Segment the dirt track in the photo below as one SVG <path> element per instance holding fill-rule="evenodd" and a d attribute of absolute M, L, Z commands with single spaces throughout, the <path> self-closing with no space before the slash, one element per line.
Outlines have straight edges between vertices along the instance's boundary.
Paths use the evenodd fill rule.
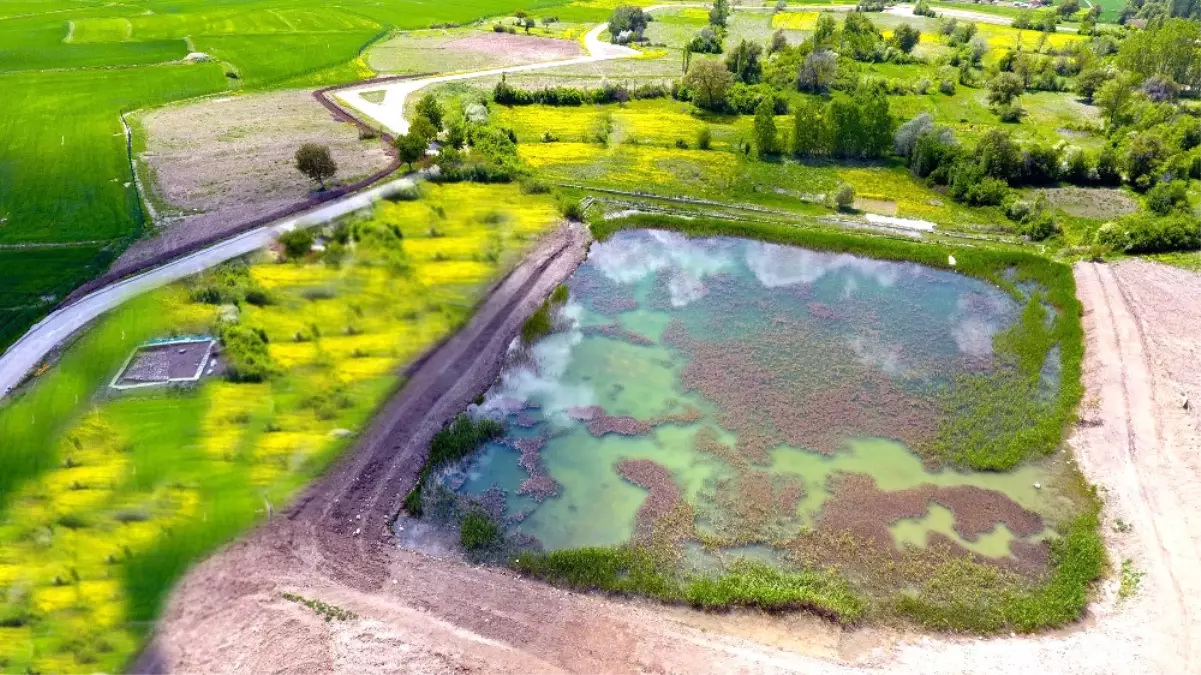
<path fill-rule="evenodd" d="M 1177 673 L 1201 671 L 1201 622 L 1193 602 L 1201 591 L 1201 482 L 1196 453 L 1201 445 L 1196 410 L 1181 407 L 1182 391 L 1195 400 L 1201 389 L 1195 342 L 1201 331 L 1201 276 L 1136 260 L 1112 267 L 1082 263 L 1076 270 L 1088 342 L 1086 369 L 1087 398 L 1096 400 L 1071 440 L 1086 476 L 1104 489 L 1108 543 L 1116 565 L 1126 557 L 1147 574 L 1136 597 L 1118 603 L 1116 578 L 1106 581 L 1087 621 L 1069 630 L 1030 638 L 927 637 L 872 629 L 843 632 L 807 618 L 756 614 L 709 615 L 641 602 L 624 602 L 566 592 L 498 570 L 470 567 L 398 550 L 379 540 L 381 521 L 408 484 L 428 434 L 494 377 L 498 344 L 505 342 L 553 277 L 574 265 L 554 259 L 545 270 L 546 285 L 511 276 L 468 328 L 418 368 L 407 388 L 339 470 L 313 488 L 311 499 L 199 566 L 178 589 L 141 667 L 182 672 L 668 672 Z M 359 613 L 357 621 L 325 623 L 309 610 L 279 598 L 281 592 L 297 592 Z M 1119 518 L 1133 529 L 1120 534 L 1113 526 Z"/>

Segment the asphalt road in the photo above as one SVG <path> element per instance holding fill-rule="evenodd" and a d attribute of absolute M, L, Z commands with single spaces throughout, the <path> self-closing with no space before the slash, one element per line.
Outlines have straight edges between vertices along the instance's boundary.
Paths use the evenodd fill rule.
<path fill-rule="evenodd" d="M 338 200 L 217 243 L 207 248 L 102 288 L 69 305 L 57 309 L 35 325 L 0 357 L 0 392 L 6 394 L 55 347 L 64 339 L 102 314 L 143 293 L 195 274 L 224 262 L 268 246 L 281 234 L 295 229 L 315 226 L 370 206 L 386 196 L 414 185 L 413 178 L 402 178 Z"/>

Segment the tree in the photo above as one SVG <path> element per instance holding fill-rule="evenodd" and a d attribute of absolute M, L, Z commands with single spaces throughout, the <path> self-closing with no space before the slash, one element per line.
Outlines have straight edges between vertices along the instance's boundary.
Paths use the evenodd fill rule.
<path fill-rule="evenodd" d="M 704 109 L 718 111 L 724 107 L 727 93 L 734 81 L 734 77 L 722 63 L 715 59 L 695 59 L 681 82 L 693 93 L 693 100 L 697 106 Z"/>
<path fill-rule="evenodd" d="M 418 115 L 410 125 L 409 135 L 417 135 L 423 138 L 427 143 L 437 137 L 438 130 L 431 120 L 422 115 Z"/>
<path fill-rule="evenodd" d="M 726 28 L 728 23 L 728 18 L 730 13 L 729 0 L 715 0 L 709 14 L 709 23 L 714 26 L 722 28 Z"/>
<path fill-rule="evenodd" d="M 1117 59 L 1118 65 L 1124 69 L 1138 74 L 1145 78 L 1155 75 L 1164 76 L 1181 85 L 1191 87 L 1201 87 L 1201 22 L 1178 19 L 1165 20 L 1159 27 L 1132 32 L 1120 48 Z"/>
<path fill-rule="evenodd" d="M 723 42 L 721 37 L 715 29 L 710 26 L 706 26 L 699 31 L 686 46 L 685 53 L 696 53 L 719 54 L 723 52 Z M 685 70 L 691 65 L 689 60 Z"/>
<path fill-rule="evenodd" d="M 822 131 L 823 127 L 822 106 L 807 98 L 794 105 L 794 128 L 792 137 L 793 145 L 792 152 L 798 158 L 812 157 L 824 154 L 823 142 L 825 135 Z"/>
<path fill-rule="evenodd" d="M 991 106 L 1008 106 L 1018 97 L 1025 93 L 1025 85 L 1021 77 L 1014 73 L 1001 72 L 988 83 L 988 100 Z"/>
<path fill-rule="evenodd" d="M 420 99 L 416 106 L 416 112 L 418 116 L 424 117 L 429 120 L 437 131 L 443 130 L 444 116 L 444 111 L 441 105 L 435 96 L 431 94 L 427 94 Z"/>
<path fill-rule="evenodd" d="M 1021 158 L 1019 149 L 1009 132 L 994 129 L 985 133 L 977 143 L 976 152 L 977 162 L 984 174 L 1003 181 L 1010 181 L 1018 176 Z"/>
<path fill-rule="evenodd" d="M 934 128 L 932 115 L 927 112 L 923 112 L 900 126 L 894 136 L 894 153 L 902 157 L 909 157 L 916 147 L 920 138 Z"/>
<path fill-rule="evenodd" d="M 779 135 L 774 116 L 774 107 L 772 101 L 766 96 L 756 110 L 754 121 L 754 130 L 757 150 L 760 158 L 774 156 L 780 153 Z"/>
<path fill-rule="evenodd" d="M 885 156 L 892 146 L 895 121 L 891 113 L 888 94 L 880 87 L 868 89 L 861 89 L 856 95 L 854 101 L 860 110 L 860 118 L 862 134 L 860 156 L 866 158 L 877 158 Z"/>
<path fill-rule="evenodd" d="M 640 40 L 650 20 L 649 16 L 641 7 L 630 5 L 623 5 L 614 9 L 609 20 L 609 33 L 615 37 L 627 32 L 633 35 L 636 39 Z"/>
<path fill-rule="evenodd" d="M 882 43 L 882 36 L 865 13 L 851 12 L 844 21 L 842 32 L 842 39 L 843 53 L 859 61 L 875 61 L 880 54 L 879 48 Z"/>
<path fill-rule="evenodd" d="M 1113 76 L 1106 68 L 1095 66 L 1090 66 L 1079 73 L 1076 78 L 1076 92 L 1084 99 L 1089 102 L 1092 102 L 1095 94 L 1100 87 Z"/>
<path fill-rule="evenodd" d="M 773 33 L 767 51 L 768 55 L 771 55 L 781 51 L 788 47 L 788 43 L 786 35 L 783 29 L 779 29 Z"/>
<path fill-rule="evenodd" d="M 832 138 L 830 145 L 831 155 L 842 158 L 853 158 L 861 156 L 863 145 L 864 131 L 860 108 L 854 101 L 844 98 L 836 98 L 830 105 L 829 109 L 830 125 L 827 130 Z"/>
<path fill-rule="evenodd" d="M 920 30 L 906 23 L 896 28 L 890 42 L 891 45 L 905 53 L 911 53 L 915 46 L 920 42 L 921 34 Z"/>
<path fill-rule="evenodd" d="M 1066 20 L 1076 13 L 1080 10 L 1080 4 L 1079 0 L 1063 0 L 1057 9 L 1061 17 Z"/>
<path fill-rule="evenodd" d="M 400 161 L 405 162 L 408 166 L 410 171 L 413 170 L 415 162 L 425 157 L 428 147 L 428 139 L 418 134 L 410 133 L 397 136 L 394 143 L 397 150 Z"/>
<path fill-rule="evenodd" d="M 812 51 L 800 66 L 797 79 L 797 86 L 799 90 L 815 93 L 824 93 L 828 91 L 836 76 L 838 68 L 837 57 L 831 50 Z"/>
<path fill-rule="evenodd" d="M 727 69 L 740 81 L 747 84 L 756 84 L 760 81 L 762 74 L 762 65 L 760 59 L 762 48 L 759 44 L 743 39 L 727 56 L 725 61 Z"/>
<path fill-rule="evenodd" d="M 524 28 L 526 33 L 529 34 L 531 28 L 533 28 L 536 24 L 535 20 L 531 17 L 526 17 L 521 20 L 521 23 Z"/>
<path fill-rule="evenodd" d="M 310 143 L 305 143 L 297 151 L 295 157 L 297 169 L 303 174 L 319 184 L 321 190 L 325 190 L 325 181 L 333 177 L 337 171 L 337 165 L 330 153 L 328 146 Z"/>
<path fill-rule="evenodd" d="M 837 35 L 837 23 L 831 15 L 824 13 L 818 17 L 812 36 L 814 51 L 828 49 L 834 45 Z"/>
<path fill-rule="evenodd" d="M 1112 128 L 1122 119 L 1133 97 L 1133 84 L 1129 78 L 1123 77 L 1109 80 L 1098 89 L 1093 97 L 1094 103 L 1104 112 L 1108 128 Z"/>

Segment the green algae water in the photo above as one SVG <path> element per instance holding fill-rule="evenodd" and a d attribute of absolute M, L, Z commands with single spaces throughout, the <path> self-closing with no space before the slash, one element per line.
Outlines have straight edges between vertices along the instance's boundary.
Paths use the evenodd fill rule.
<path fill-rule="evenodd" d="M 1034 545 L 1050 536 L 1040 520 L 1057 507 L 1054 479 L 1044 467 L 1032 463 L 1010 473 L 971 473 L 931 469 L 914 450 L 931 440 L 946 412 L 939 401 L 958 376 L 994 370 L 993 336 L 1013 324 L 1022 310 L 1017 299 L 984 281 L 911 263 L 891 262 L 732 238 L 693 239 L 661 231 L 634 229 L 593 245 L 587 260 L 570 279 L 571 298 L 558 312 L 559 329 L 528 348 L 515 345 L 500 378 L 470 414 L 504 420 L 506 435 L 440 476 L 441 485 L 486 503 L 510 533 L 549 550 L 615 545 L 649 536 L 680 504 L 688 507 L 685 558 L 698 560 L 696 540 L 716 550 L 775 562 L 798 532 L 847 530 L 901 550 L 944 540 L 982 557 L 1008 558 L 1015 543 Z M 1054 363 L 1045 386 L 1057 387 Z"/>

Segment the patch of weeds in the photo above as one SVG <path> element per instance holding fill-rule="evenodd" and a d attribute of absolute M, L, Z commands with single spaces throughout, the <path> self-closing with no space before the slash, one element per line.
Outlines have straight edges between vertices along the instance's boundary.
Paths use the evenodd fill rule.
<path fill-rule="evenodd" d="M 435 435 L 431 442 L 429 455 L 425 465 L 422 469 L 414 486 L 405 499 L 404 507 L 411 515 L 420 516 L 423 510 L 422 499 L 422 490 L 430 474 L 443 466 L 467 456 L 485 443 L 502 435 L 505 429 L 502 423 L 489 419 L 476 420 L 466 414 L 459 414 L 454 421 Z"/>
<path fill-rule="evenodd" d="M 1112 528 L 1116 532 L 1125 534 L 1131 532 L 1133 529 L 1133 525 L 1124 521 L 1122 518 L 1116 518 Z"/>
<path fill-rule="evenodd" d="M 781 571 L 759 562 L 744 560 L 736 562 L 722 576 L 681 579 L 666 571 L 672 568 L 646 549 L 629 546 L 597 547 L 546 553 L 526 553 L 514 558 L 509 564 L 513 569 L 549 582 L 584 590 L 597 590 L 610 593 L 644 595 L 670 602 L 683 602 L 702 609 L 720 609 L 741 606 L 771 610 L 804 609 L 818 613 L 845 624 L 853 623 L 863 617 L 867 608 L 867 602 L 852 590 L 846 580 L 831 572 L 799 571 Z"/>
<path fill-rule="evenodd" d="M 1142 579 L 1147 574 L 1134 568 L 1132 559 L 1127 558 L 1122 561 L 1120 573 L 1120 585 L 1118 594 L 1119 600 L 1124 600 L 1133 596 L 1137 591 Z"/>
<path fill-rule="evenodd" d="M 946 563 L 919 591 L 899 594 L 891 602 L 892 611 L 933 629 L 987 633 L 1005 630 L 1031 632 L 1062 625 L 1079 619 L 1086 607 L 1092 583 L 1100 577 L 1106 563 L 1105 551 L 1099 532 L 1099 504 L 1094 503 L 1088 511 L 1069 522 L 1062 532 L 1062 537 L 1051 542 L 1050 576 L 1043 585 L 1014 588 L 999 570 L 970 560 L 957 559 Z"/>
<path fill-rule="evenodd" d="M 553 331 L 554 324 L 551 315 L 550 302 L 544 302 L 523 324 L 521 330 L 521 339 L 524 345 L 531 345 L 539 339 L 549 334 Z"/>
<path fill-rule="evenodd" d="M 460 527 L 460 543 L 469 554 L 478 554 L 488 550 L 497 545 L 501 541 L 503 533 L 500 527 L 487 515 L 479 511 L 471 511 L 464 517 Z"/>
<path fill-rule="evenodd" d="M 301 604 L 323 617 L 327 623 L 334 620 L 343 621 L 351 620 L 359 618 L 356 613 L 331 605 L 319 600 L 308 599 L 298 594 L 286 593 L 280 594 L 284 599 Z"/>

